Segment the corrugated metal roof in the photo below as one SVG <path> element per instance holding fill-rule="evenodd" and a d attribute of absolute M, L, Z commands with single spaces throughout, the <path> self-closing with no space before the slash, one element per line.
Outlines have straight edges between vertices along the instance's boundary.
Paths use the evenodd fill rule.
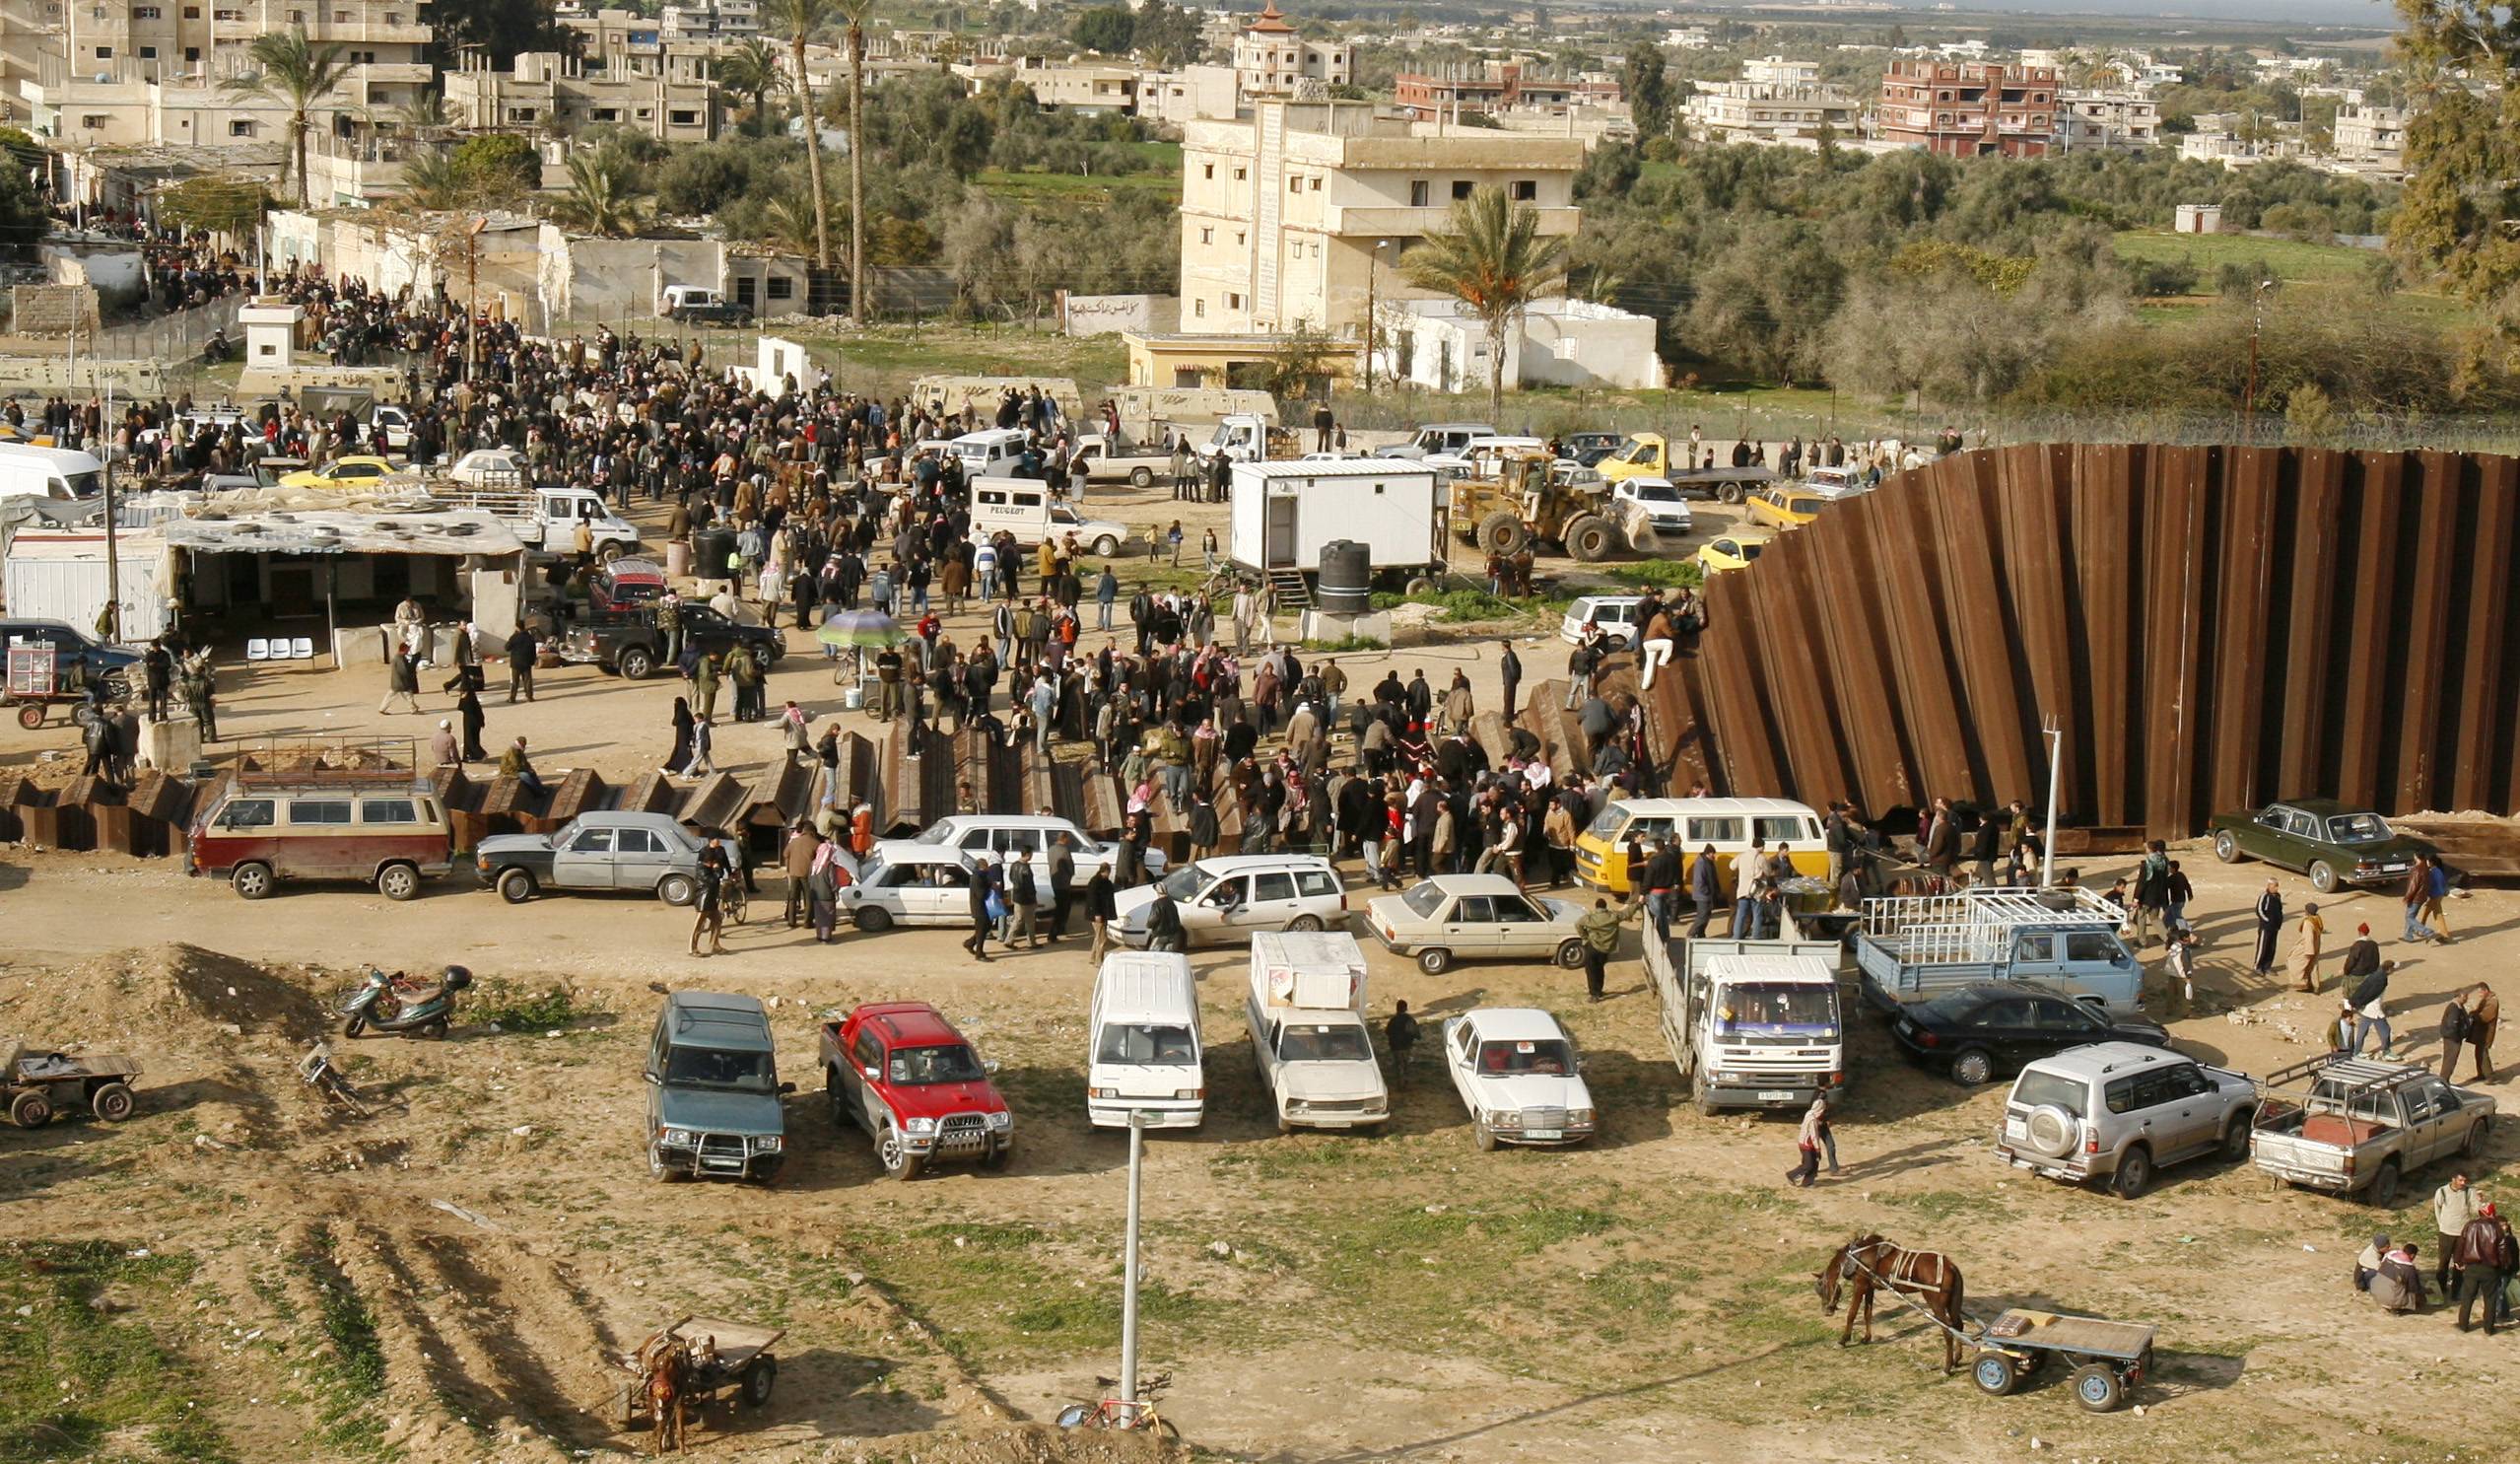
<path fill-rule="evenodd" d="M 502 556 L 520 553 L 524 546 L 504 521 L 479 511 L 372 515 L 336 511 L 273 512 L 226 519 L 171 520 L 159 526 L 167 544 L 200 553 L 365 553 Z"/>

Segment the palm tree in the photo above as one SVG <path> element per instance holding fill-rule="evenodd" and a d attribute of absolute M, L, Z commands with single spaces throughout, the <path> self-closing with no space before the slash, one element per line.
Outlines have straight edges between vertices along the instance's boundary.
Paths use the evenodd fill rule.
<path fill-rule="evenodd" d="M 760 228 L 763 237 L 789 252 L 802 255 L 811 253 L 818 229 L 827 226 L 827 220 L 817 219 L 807 203 L 788 196 L 772 198 L 763 209 Z"/>
<path fill-rule="evenodd" d="M 833 0 L 772 0 L 768 17 L 788 33 L 795 87 L 799 98 L 813 195 L 817 270 L 828 271 L 831 265 L 827 223 L 828 199 L 823 171 L 820 129 L 805 64 L 806 37 L 829 25 L 835 12 Z"/>
<path fill-rule="evenodd" d="M 863 69 L 866 51 L 864 24 L 874 11 L 876 0 L 833 0 L 847 21 L 847 39 L 850 59 L 849 100 L 851 186 L 850 209 L 851 244 L 850 296 L 851 315 L 861 322 L 867 318 L 864 233 L 864 153 L 862 141 Z"/>
<path fill-rule="evenodd" d="M 422 146 L 416 148 L 405 161 L 401 176 L 404 197 L 415 207 L 433 210 L 452 209 L 461 206 L 466 189 L 466 179 L 453 163 L 451 153 L 442 146 Z"/>
<path fill-rule="evenodd" d="M 299 182 L 298 196 L 301 209 L 308 206 L 307 140 L 310 109 L 341 83 L 351 67 L 339 45 L 312 46 L 303 25 L 284 33 L 268 33 L 254 37 L 246 52 L 256 71 L 230 79 L 223 88 L 237 100 L 270 100 L 290 108 L 288 130 Z"/>
<path fill-rule="evenodd" d="M 638 166 L 622 156 L 599 149 L 575 152 L 568 159 L 569 187 L 553 206 L 553 216 L 566 226 L 598 237 L 625 237 L 636 234 L 652 207 L 653 198 L 642 190 Z"/>
<path fill-rule="evenodd" d="M 768 133 L 767 97 L 787 87 L 787 79 L 776 47 L 763 37 L 753 36 L 740 41 L 715 61 L 715 78 L 722 87 L 752 99 L 752 127 L 757 136 Z"/>
<path fill-rule="evenodd" d="M 1537 210 L 1511 202 L 1502 187 L 1488 183 L 1450 205 L 1447 230 L 1427 235 L 1419 246 L 1409 249 L 1400 260 L 1401 273 L 1413 286 L 1451 296 L 1464 304 L 1485 325 L 1489 350 L 1491 416 L 1500 416 L 1506 332 L 1528 306 L 1565 282 L 1567 240 L 1539 237 Z"/>

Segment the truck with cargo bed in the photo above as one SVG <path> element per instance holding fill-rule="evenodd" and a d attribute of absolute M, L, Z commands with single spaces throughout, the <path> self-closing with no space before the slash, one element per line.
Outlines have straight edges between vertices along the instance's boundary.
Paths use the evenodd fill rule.
<path fill-rule="evenodd" d="M 1340 1129 L 1377 1127 L 1390 1118 L 1390 1100 L 1365 1017 L 1368 971 L 1355 938 L 1341 933 L 1257 932 L 1252 938 L 1247 1017 L 1260 1083 L 1271 1099 L 1281 1133 L 1299 1127 Z"/>
<path fill-rule="evenodd" d="M 1728 1108 L 1800 1109 L 1818 1096 L 1841 1094 L 1846 1081 L 1845 1027 L 1836 972 L 1841 948 L 1835 941 L 1801 941 L 1657 940 L 1649 930 L 1645 945 L 1646 966 L 1660 1007 L 1660 1027 L 1696 1106 L 1708 1116 Z"/>
<path fill-rule="evenodd" d="M 2426 1164 L 2453 1156 L 2475 1157 L 2482 1152 L 2497 1105 L 2491 1096 L 2445 1081 L 2423 1066 L 2373 1061 L 2343 1053 L 2326 1053 L 2272 1074 L 2262 1083 L 2250 1139 L 2252 1162 L 2280 1184 L 2340 1194 L 2359 1193 L 2381 1210 L 2394 1207 L 2403 1176 Z"/>
<path fill-rule="evenodd" d="M 2115 1016 L 2139 1015 L 2143 969 L 2118 933 L 2122 914 L 2090 891 L 2079 889 L 1969 889 L 1939 895 L 1867 899 L 1853 943 L 1866 999 L 1884 1012 L 1977 982 L 2032 979 L 2056 983 Z"/>

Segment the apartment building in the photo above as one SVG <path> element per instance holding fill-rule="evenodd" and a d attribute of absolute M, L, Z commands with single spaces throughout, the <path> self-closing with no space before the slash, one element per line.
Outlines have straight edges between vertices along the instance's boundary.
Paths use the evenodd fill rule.
<path fill-rule="evenodd" d="M 1301 36 L 1271 1 L 1233 37 L 1232 60 L 1240 93 L 1246 100 L 1266 97 L 1292 98 L 1309 91 L 1317 98 L 1327 87 L 1351 83 L 1355 73 L 1354 45 L 1340 41 L 1312 41 Z"/>
<path fill-rule="evenodd" d="M 1740 81 L 1754 85 L 1796 88 L 1818 88 L 1821 84 L 1821 64 L 1814 60 L 1792 59 L 1776 55 L 1742 61 Z"/>
<path fill-rule="evenodd" d="M 1263 99 L 1247 119 L 1195 119 L 1185 125 L 1180 321 L 1183 331 L 1219 334 L 1282 333 L 1303 323 L 1343 336 L 1362 332 L 1370 288 L 1382 301 L 1428 297 L 1405 284 L 1395 265 L 1408 248 L 1445 224 L 1450 204 L 1489 182 L 1537 211 L 1541 234 L 1572 237 L 1579 223 L 1572 188 L 1586 149 L 1580 140 L 1481 131 L 1422 136 L 1402 118 L 1377 116 L 1369 104 L 1296 104 Z"/>
<path fill-rule="evenodd" d="M 2128 91 L 2066 91 L 2059 94 L 2058 120 L 2058 146 L 2065 151 L 2143 151 L 2158 145 L 2162 139 L 2158 102 L 2145 94 Z"/>
<path fill-rule="evenodd" d="M 553 51 L 518 54 L 511 69 L 499 70 L 480 57 L 468 57 L 460 69 L 443 76 L 446 111 L 451 125 L 466 128 L 564 132 L 582 125 L 612 123 L 628 125 L 665 142 L 693 142 L 714 139 L 720 125 L 718 101 L 706 54 L 670 53 L 660 56 L 658 72 L 646 74 L 590 70 L 575 57 Z"/>
<path fill-rule="evenodd" d="M 1394 77 L 1395 105 L 1415 120 L 1432 121 L 1468 114 L 1500 116 L 1511 112 L 1562 116 L 1579 105 L 1601 105 L 1620 100 L 1619 84 L 1605 77 L 1575 78 L 1540 74 L 1520 62 L 1491 60 L 1435 72 L 1402 72 Z"/>
<path fill-rule="evenodd" d="M 1148 78 L 1133 64 L 1072 60 L 1057 61 L 1035 55 L 954 63 L 951 69 L 975 96 L 998 78 L 1009 78 L 1031 90 L 1040 106 L 1090 114 L 1139 115 Z"/>
<path fill-rule="evenodd" d="M 2332 154 L 2337 164 L 2349 171 L 2401 175 L 2404 172 L 2409 111 L 2405 108 L 2354 103 L 2340 107 L 2333 125 Z"/>
<path fill-rule="evenodd" d="M 128 141 L 194 142 L 193 132 L 142 113 L 157 107 L 159 94 L 216 93 L 222 82 L 248 69 L 245 50 L 260 34 L 303 26 L 314 42 L 341 46 L 355 69 L 335 95 L 346 107 L 398 107 L 426 89 L 433 75 L 424 55 L 432 35 L 421 0 L 0 0 L 0 110 L 9 121 L 72 141 L 87 133 Z M 225 126 L 212 125 L 210 135 L 229 136 Z"/>
<path fill-rule="evenodd" d="M 1741 81 L 1701 84 L 1683 105 L 1682 115 L 1696 137 L 1713 144 L 1816 144 L 1824 131 L 1849 142 L 1857 138 L 1862 106 L 1857 99 L 1817 88 L 1786 87 Z"/>
<path fill-rule="evenodd" d="M 2038 157 L 2052 150 L 2057 126 L 2057 73 L 2051 68 L 1935 60 L 1893 60 L 1885 72 L 1875 116 L 1876 134 L 1883 142 L 1954 157 L 1995 156 Z"/>
<path fill-rule="evenodd" d="M 723 39 L 667 36 L 660 20 L 620 9 L 588 10 L 561 14 L 559 20 L 577 36 L 579 54 L 587 73 L 614 77 L 653 77 L 695 73 L 706 75 L 707 63 L 733 42 Z"/>
<path fill-rule="evenodd" d="M 692 0 L 688 3 L 664 5 L 659 12 L 659 27 L 665 40 L 734 41 L 763 34 L 758 0 Z"/>

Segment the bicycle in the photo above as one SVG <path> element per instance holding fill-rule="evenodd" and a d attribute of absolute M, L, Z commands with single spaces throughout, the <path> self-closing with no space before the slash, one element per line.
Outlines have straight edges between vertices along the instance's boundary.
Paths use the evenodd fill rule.
<path fill-rule="evenodd" d="M 744 922 L 749 904 L 740 871 L 729 871 L 720 890 L 720 913 L 725 924 L 739 926 Z"/>
<path fill-rule="evenodd" d="M 1132 1401 L 1110 1397 L 1074 1402 L 1057 1415 L 1057 1424 L 1062 1429 L 1088 1429 L 1158 1432 L 1169 1444 L 1182 1442 L 1180 1429 L 1160 1415 L 1156 1399 L 1171 1384 L 1170 1372 L 1152 1374 L 1141 1380 L 1138 1399 Z M 1096 1377 L 1099 1388 L 1116 1389 L 1119 1380 L 1111 1377 Z"/>

